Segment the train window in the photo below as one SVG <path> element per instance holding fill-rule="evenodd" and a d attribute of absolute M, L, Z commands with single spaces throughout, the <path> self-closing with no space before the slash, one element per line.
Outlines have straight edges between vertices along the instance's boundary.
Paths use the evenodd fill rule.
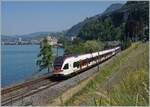
<path fill-rule="evenodd" d="M 89 58 L 87 59 L 88 63 L 90 63 L 90 59 Z"/>
<path fill-rule="evenodd" d="M 68 69 L 69 67 L 68 63 L 64 65 L 66 66 L 63 67 L 63 69 Z"/>
<path fill-rule="evenodd" d="M 91 61 L 94 61 L 94 57 L 93 58 L 92 56 Z"/>
<path fill-rule="evenodd" d="M 74 62 L 73 65 L 73 67 L 76 67 L 76 62 Z"/>
<path fill-rule="evenodd" d="M 61 67 L 61 64 L 54 64 L 54 66 L 53 64 L 54 68 L 58 68 Z"/>
<path fill-rule="evenodd" d="M 95 57 L 92 59 L 95 61 L 98 59 Z"/>
<path fill-rule="evenodd" d="M 92 62 L 92 58 L 91 59 L 90 57 L 89 62 Z"/>
<path fill-rule="evenodd" d="M 80 62 L 78 61 L 73 63 L 73 67 L 77 67 L 78 68 L 80 64 Z"/>

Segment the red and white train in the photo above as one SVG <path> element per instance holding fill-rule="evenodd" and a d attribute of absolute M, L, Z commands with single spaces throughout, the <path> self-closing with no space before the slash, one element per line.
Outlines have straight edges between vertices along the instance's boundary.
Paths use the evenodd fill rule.
<path fill-rule="evenodd" d="M 56 58 L 53 65 L 53 69 L 52 73 L 55 75 L 58 75 L 67 76 L 71 74 L 85 70 L 97 64 L 101 63 L 110 58 L 116 54 L 120 51 L 120 47 L 119 46 L 111 49 L 110 49 L 97 52 L 96 52 L 85 54 L 80 55 L 76 56 L 69 56 L 71 57 L 65 56 L 60 56 Z"/>

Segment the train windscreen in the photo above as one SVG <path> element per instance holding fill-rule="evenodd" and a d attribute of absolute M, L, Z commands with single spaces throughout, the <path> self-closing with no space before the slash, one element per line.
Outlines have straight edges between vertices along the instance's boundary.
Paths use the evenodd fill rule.
<path fill-rule="evenodd" d="M 63 63 L 63 59 L 65 59 L 61 56 L 60 56 L 56 58 L 54 62 L 54 68 L 60 68 L 61 67 Z"/>

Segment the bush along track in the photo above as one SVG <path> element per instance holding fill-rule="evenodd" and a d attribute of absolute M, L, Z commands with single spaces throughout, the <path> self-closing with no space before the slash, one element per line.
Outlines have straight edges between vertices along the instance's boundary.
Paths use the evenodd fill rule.
<path fill-rule="evenodd" d="M 143 43 L 137 42 L 139 43 L 135 43 L 129 48 L 120 53 L 115 57 L 106 65 L 101 68 L 101 72 L 96 75 L 87 85 L 87 86 L 77 93 L 70 99 L 61 105 L 75 105 L 73 106 L 84 105 L 94 106 L 103 105 L 109 105 L 126 106 L 147 105 L 149 104 L 148 93 L 149 92 L 148 87 L 148 80 L 149 82 L 148 73 L 148 64 L 149 66 L 148 57 L 149 59 L 148 54 L 149 49 L 148 46 L 149 42 L 145 43 Z M 110 87 L 105 87 L 107 83 L 111 80 Z M 110 80 L 110 79 L 114 77 L 114 79 Z M 117 82 L 114 81 L 118 80 L 117 81 Z"/>

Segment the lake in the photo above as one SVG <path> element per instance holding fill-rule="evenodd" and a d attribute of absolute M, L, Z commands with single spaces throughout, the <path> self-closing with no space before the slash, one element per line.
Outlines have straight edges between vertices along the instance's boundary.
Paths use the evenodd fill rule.
<path fill-rule="evenodd" d="M 32 76 L 44 74 L 48 72 L 47 70 L 44 70 L 40 72 L 36 72 L 38 71 L 38 67 L 36 65 L 37 55 L 38 55 L 40 50 L 40 46 L 38 45 L 1 45 L 1 85 L 2 87 L 7 86 L 11 84 L 13 84 L 21 81 L 26 80 L 30 78 L 32 78 Z M 62 48 L 58 48 L 58 52 L 58 56 L 62 56 L 64 53 L 64 49 Z M 57 49 L 56 48 L 53 48 L 52 50 L 56 55 Z"/>

